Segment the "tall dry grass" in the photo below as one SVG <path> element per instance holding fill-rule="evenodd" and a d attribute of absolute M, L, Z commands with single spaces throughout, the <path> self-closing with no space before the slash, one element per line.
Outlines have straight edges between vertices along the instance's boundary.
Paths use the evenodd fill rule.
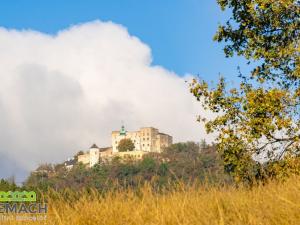
<path fill-rule="evenodd" d="M 150 224 L 153 225 L 166 224 L 170 225 L 181 224 L 205 224 L 210 225 L 235 224 L 244 225 L 248 224 L 257 225 L 271 225 L 300 224 L 300 182 L 299 177 L 294 177 L 283 183 L 272 182 L 264 186 L 260 186 L 250 189 L 245 188 L 223 187 L 218 188 L 200 187 L 182 187 L 165 194 L 154 194 L 148 186 L 142 187 L 139 193 L 132 191 L 124 191 L 108 193 L 102 196 L 96 193 L 83 195 L 79 200 L 70 203 L 64 202 L 62 198 L 49 201 L 50 210 L 48 214 L 48 219 L 44 222 L 0 222 L 2 224 L 40 224 L 71 225 L 90 225 L 94 224 L 117 225 L 131 224 L 138 225 Z"/>

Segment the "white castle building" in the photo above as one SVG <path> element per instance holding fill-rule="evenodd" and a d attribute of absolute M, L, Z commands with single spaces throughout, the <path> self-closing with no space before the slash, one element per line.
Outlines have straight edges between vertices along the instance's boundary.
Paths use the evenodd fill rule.
<path fill-rule="evenodd" d="M 158 129 L 151 127 L 144 127 L 137 131 L 126 131 L 124 126 L 122 126 L 120 131 L 113 131 L 111 135 L 112 147 L 100 148 L 96 145 L 92 145 L 90 149 L 85 152 L 87 153 L 78 156 L 78 162 L 80 162 L 91 167 L 96 164 L 101 160 L 109 160 L 113 157 L 117 156 L 123 158 L 127 158 L 140 159 L 146 154 L 150 152 L 161 153 L 164 149 L 172 144 L 172 136 L 162 133 L 160 133 Z M 135 147 L 133 151 L 121 152 L 118 151 L 118 147 L 119 143 L 123 139 L 129 139 L 133 142 Z"/>
<path fill-rule="evenodd" d="M 111 140 L 112 138 L 112 152 L 114 153 L 118 152 L 118 147 L 117 149 L 119 142 L 123 139 L 129 139 L 133 142 L 135 147 L 135 151 L 153 152 L 157 152 L 158 153 L 162 152 L 164 148 L 170 146 L 172 143 L 172 137 L 169 135 L 162 133 L 160 133 L 158 129 L 151 127 L 144 127 L 139 129 L 141 130 L 137 131 L 133 131 L 127 132 L 124 127 L 123 125 L 120 131 L 114 131 L 113 130 Z"/>
<path fill-rule="evenodd" d="M 78 162 L 80 162 L 91 167 L 99 162 L 101 158 L 103 159 L 107 159 L 111 157 L 112 157 L 112 149 L 111 147 L 105 148 L 100 148 L 95 144 L 93 144 L 88 151 L 85 152 L 87 153 L 80 155 L 78 155 Z"/>

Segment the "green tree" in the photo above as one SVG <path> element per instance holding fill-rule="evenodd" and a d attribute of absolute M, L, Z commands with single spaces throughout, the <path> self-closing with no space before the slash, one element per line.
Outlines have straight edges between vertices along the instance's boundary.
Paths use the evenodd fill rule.
<path fill-rule="evenodd" d="M 264 155 L 269 160 L 279 160 L 288 155 L 292 156 L 299 154 L 300 125 L 300 15 L 300 2 L 296 0 L 217 0 L 223 10 L 230 10 L 232 15 L 225 25 L 220 26 L 214 40 L 220 42 L 225 41 L 224 50 L 226 57 L 231 57 L 235 54 L 246 58 L 252 69 L 250 74 L 240 74 L 241 81 L 239 87 L 229 88 L 222 76 L 216 87 L 209 87 L 205 81 L 196 78 L 191 84 L 191 93 L 203 104 L 204 108 L 216 113 L 216 118 L 211 120 L 199 116 L 199 120 L 205 122 L 207 132 L 218 132 L 217 147 L 224 159 L 225 169 L 229 172 L 239 181 L 246 176 L 253 176 L 248 171 L 257 171 L 257 164 L 252 161 L 253 154 Z"/>
<path fill-rule="evenodd" d="M 122 139 L 119 143 L 117 149 L 118 147 L 118 149 L 120 152 L 133 151 L 135 147 L 133 142 L 129 139 Z"/>
<path fill-rule="evenodd" d="M 4 180 L 6 179 L 1 179 L 0 182 L 0 191 L 15 191 L 17 189 L 17 185 L 16 185 L 14 180 L 10 181 L 9 179 Z"/>
<path fill-rule="evenodd" d="M 198 179 L 202 180 L 209 177 L 211 181 L 216 180 L 223 181 L 228 178 L 224 175 L 222 167 L 222 163 L 217 154 L 214 146 L 210 146 L 203 150 L 199 152 L 199 145 L 193 142 L 186 142 L 184 143 L 177 143 L 170 146 L 162 153 L 162 161 L 167 163 L 166 165 L 170 174 L 167 175 L 170 177 L 174 177 L 175 179 L 190 180 L 194 180 Z"/>

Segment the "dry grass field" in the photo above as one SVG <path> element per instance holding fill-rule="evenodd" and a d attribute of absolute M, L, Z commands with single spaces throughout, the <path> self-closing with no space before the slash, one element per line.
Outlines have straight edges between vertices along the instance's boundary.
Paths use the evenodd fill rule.
<path fill-rule="evenodd" d="M 103 224 L 106 225 L 122 225 L 127 224 L 142 225 L 146 224 L 157 225 L 164 224 L 173 225 L 180 224 L 184 225 L 191 224 L 221 225 L 226 224 L 231 225 L 235 224 L 244 225 L 248 224 L 255 225 L 275 225 L 300 224 L 300 181 L 299 177 L 294 177 L 283 183 L 271 183 L 265 186 L 261 186 L 250 189 L 244 188 L 237 189 L 233 187 L 210 188 L 206 187 L 200 188 L 189 188 L 183 187 L 167 194 L 155 194 L 147 187 L 143 187 L 138 194 L 131 191 L 125 191 L 114 193 L 110 193 L 103 196 L 96 194 L 84 195 L 78 200 L 71 203 L 66 203 L 62 199 L 50 200 L 49 205 L 50 209 L 47 220 L 43 222 L 8 222 L 0 221 L 3 224 L 22 224 L 81 225 Z"/>

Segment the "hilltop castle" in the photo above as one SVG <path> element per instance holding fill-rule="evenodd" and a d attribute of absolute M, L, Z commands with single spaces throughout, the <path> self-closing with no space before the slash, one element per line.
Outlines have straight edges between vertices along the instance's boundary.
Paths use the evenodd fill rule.
<path fill-rule="evenodd" d="M 146 154 L 151 152 L 160 153 L 167 147 L 172 144 L 172 136 L 168 135 L 169 134 L 160 133 L 158 129 L 151 127 L 144 127 L 137 131 L 126 131 L 124 126 L 122 126 L 120 131 L 113 131 L 111 135 L 111 147 L 104 148 L 100 148 L 95 144 L 91 146 L 89 150 L 85 151 L 86 153 L 78 155 L 78 161 L 90 167 L 98 163 L 100 159 L 105 160 L 110 160 L 114 157 L 119 157 L 124 159 L 128 158 L 135 159 L 140 159 Z M 133 151 L 119 152 L 118 147 L 119 144 L 122 139 L 130 139 L 133 143 L 135 147 Z M 73 165 L 73 163 L 68 163 L 68 160 L 65 164 L 67 168 L 71 168 Z"/>
<path fill-rule="evenodd" d="M 118 145 L 121 140 L 126 138 L 131 140 L 134 144 L 135 148 L 135 150 L 146 152 L 155 152 L 159 153 L 162 152 L 163 148 L 166 147 L 170 146 L 172 143 L 172 137 L 169 135 L 162 133 L 160 133 L 158 129 L 151 127 L 146 127 L 140 128 L 140 130 L 139 131 L 135 131 L 127 132 L 124 127 L 123 125 L 120 131 L 113 131 L 111 136 L 112 144 L 112 152 L 117 154 L 118 150 L 118 148 L 117 150 Z"/>

